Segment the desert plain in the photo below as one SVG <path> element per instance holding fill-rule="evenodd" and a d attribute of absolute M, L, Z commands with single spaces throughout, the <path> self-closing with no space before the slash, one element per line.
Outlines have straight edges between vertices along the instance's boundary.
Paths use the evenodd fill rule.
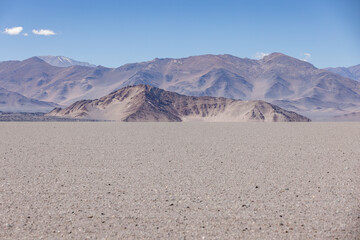
<path fill-rule="evenodd" d="M 360 239 L 360 123 L 204 123 L 200 122 L 178 123 L 59 122 L 34 123 L 6 122 L 0 124 L 0 239 Z"/>

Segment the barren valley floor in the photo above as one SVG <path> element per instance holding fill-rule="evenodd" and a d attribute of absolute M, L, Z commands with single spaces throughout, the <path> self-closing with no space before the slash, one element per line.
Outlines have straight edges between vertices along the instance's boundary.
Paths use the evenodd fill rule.
<path fill-rule="evenodd" d="M 0 239 L 223 239 L 360 239 L 360 123 L 117 123 L 113 122 L 39 123 L 11 123 L 0 123 Z"/>

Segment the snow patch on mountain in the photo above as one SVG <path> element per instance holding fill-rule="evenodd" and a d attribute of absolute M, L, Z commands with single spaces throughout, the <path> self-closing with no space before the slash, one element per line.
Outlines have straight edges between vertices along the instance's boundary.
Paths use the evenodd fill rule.
<path fill-rule="evenodd" d="M 43 60 L 49 64 L 53 66 L 60 67 L 68 67 L 77 65 L 78 66 L 92 67 L 96 67 L 95 65 L 85 62 L 81 62 L 67 57 L 61 56 L 39 56 L 37 57 Z"/>

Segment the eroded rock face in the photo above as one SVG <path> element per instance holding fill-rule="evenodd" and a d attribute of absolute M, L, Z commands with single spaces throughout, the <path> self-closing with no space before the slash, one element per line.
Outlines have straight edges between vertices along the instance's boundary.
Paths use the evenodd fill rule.
<path fill-rule="evenodd" d="M 83 100 L 75 103 L 64 109 L 57 108 L 46 115 L 53 116 L 96 119 L 99 120 L 109 120 L 134 122 L 151 121 L 173 121 L 177 122 L 182 121 L 237 122 L 252 121 L 275 122 L 298 122 L 309 121 L 311 120 L 294 112 L 287 111 L 281 108 L 264 101 L 244 101 L 225 98 L 207 97 L 208 96 L 200 97 L 186 96 L 171 92 L 147 85 L 138 85 L 123 88 L 99 99 L 93 100 Z"/>

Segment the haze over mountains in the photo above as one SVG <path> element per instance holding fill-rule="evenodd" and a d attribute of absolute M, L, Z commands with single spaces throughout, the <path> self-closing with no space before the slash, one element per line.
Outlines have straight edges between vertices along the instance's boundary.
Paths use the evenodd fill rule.
<path fill-rule="evenodd" d="M 263 101 L 245 101 L 222 98 L 209 97 L 205 96 L 199 97 L 186 96 L 171 92 L 147 85 L 138 85 L 123 88 L 96 100 L 84 100 L 76 102 L 65 109 L 56 108 L 46 116 L 52 116 L 76 118 L 83 118 L 101 120 L 110 120 L 132 122 L 141 122 L 194 121 L 206 121 L 211 122 L 215 121 L 228 122 L 260 121 L 269 122 L 306 122 L 311 120 L 293 112 L 290 112 Z"/>
<path fill-rule="evenodd" d="M 1 111 L 10 112 L 17 112 L 20 108 L 21 112 L 45 112 L 49 111 L 55 107 L 59 106 L 58 105 L 54 103 L 41 101 L 35 99 L 29 98 L 26 97 L 18 93 L 12 92 L 7 90 L 3 88 L 0 88 L 0 109 Z"/>
<path fill-rule="evenodd" d="M 329 120 L 334 121 L 360 121 L 360 111 L 356 112 L 353 112 L 346 114 L 335 116 L 331 119 Z"/>
<path fill-rule="evenodd" d="M 146 62 L 127 64 L 117 68 L 90 67 L 75 65 L 68 67 L 58 67 L 50 65 L 38 57 L 34 57 L 23 61 L 8 61 L 0 63 L 0 87 L 38 100 L 56 103 L 63 106 L 67 106 L 79 100 L 99 98 L 126 86 L 144 84 L 190 96 L 203 96 L 222 97 L 247 100 L 264 100 L 314 119 L 322 119 L 358 111 L 360 107 L 360 83 L 356 81 L 332 72 L 322 69 L 318 69 L 311 64 L 280 53 L 273 53 L 260 60 L 241 58 L 230 55 L 205 55 L 176 59 L 156 59 Z"/>
<path fill-rule="evenodd" d="M 360 64 L 358 65 L 357 65 L 349 67 L 342 67 L 330 68 L 326 68 L 326 70 L 333 72 L 340 75 L 344 77 L 350 78 L 354 80 L 360 81 Z"/>

